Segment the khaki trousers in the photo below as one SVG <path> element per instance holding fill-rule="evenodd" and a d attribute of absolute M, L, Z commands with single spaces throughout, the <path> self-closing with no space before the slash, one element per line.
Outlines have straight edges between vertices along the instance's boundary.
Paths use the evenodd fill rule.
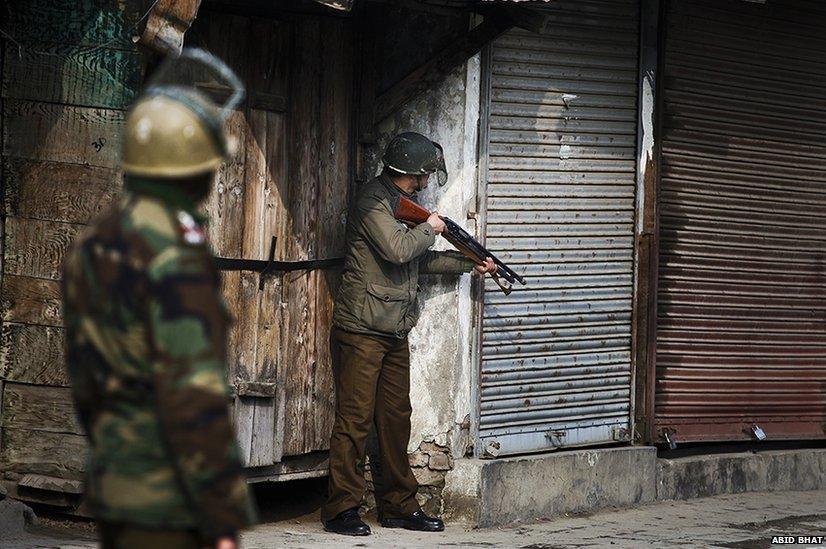
<path fill-rule="evenodd" d="M 415 512 L 419 507 L 416 496 L 418 485 L 409 464 L 407 449 L 410 436 L 409 359 L 408 339 L 385 338 L 348 332 L 334 327 L 331 334 L 331 344 L 337 394 L 336 413 L 330 444 L 329 497 L 321 513 L 322 520 L 329 520 L 343 511 L 360 505 L 365 492 L 364 465 L 367 439 L 374 424 L 380 457 L 379 463 L 370 462 L 376 486 L 376 497 L 380 512 L 385 518 L 398 518 Z M 375 477 L 380 464 L 381 480 Z"/>

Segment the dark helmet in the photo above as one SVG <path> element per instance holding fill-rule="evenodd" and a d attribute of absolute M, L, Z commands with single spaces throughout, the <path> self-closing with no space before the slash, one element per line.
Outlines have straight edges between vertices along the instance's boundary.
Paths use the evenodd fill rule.
<path fill-rule="evenodd" d="M 406 132 L 397 135 L 391 140 L 386 149 L 382 159 L 384 166 L 396 172 L 411 175 L 426 175 L 438 172 L 438 179 L 439 185 L 444 185 L 447 179 L 447 175 L 442 147 L 437 143 L 416 132 Z"/>

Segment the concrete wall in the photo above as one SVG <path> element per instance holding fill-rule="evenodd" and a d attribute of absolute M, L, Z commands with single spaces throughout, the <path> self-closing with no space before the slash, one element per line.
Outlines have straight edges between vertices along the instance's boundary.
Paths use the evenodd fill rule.
<path fill-rule="evenodd" d="M 470 294 L 470 274 L 459 276 L 424 275 L 420 282 L 423 289 L 420 302 L 421 318 L 410 336 L 411 352 L 411 399 L 413 407 L 412 428 L 409 450 L 414 471 L 422 487 L 421 498 L 427 509 L 434 512 L 441 510 L 441 495 L 445 471 L 452 466 L 454 457 L 463 455 L 468 438 L 462 435 L 462 425 L 471 408 L 472 365 L 470 360 L 472 305 Z M 478 55 L 449 74 L 439 86 L 419 96 L 379 125 L 378 144 L 366 150 L 365 162 L 368 174 L 375 175 L 381 170 L 380 156 L 391 136 L 404 131 L 418 131 L 443 145 L 449 177 L 445 187 L 439 187 L 434 179 L 419 196 L 423 205 L 451 218 L 473 234 L 476 228 L 467 218 L 468 211 L 475 210 L 478 126 L 480 87 L 480 59 Z M 438 239 L 434 249 L 452 249 L 443 239 Z"/>

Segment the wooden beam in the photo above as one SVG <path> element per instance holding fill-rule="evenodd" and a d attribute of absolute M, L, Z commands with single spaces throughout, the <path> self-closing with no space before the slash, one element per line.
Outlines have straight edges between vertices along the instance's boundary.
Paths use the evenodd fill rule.
<path fill-rule="evenodd" d="M 452 70 L 480 51 L 484 46 L 513 26 L 513 20 L 503 11 L 498 10 L 490 15 L 480 24 L 456 40 L 377 98 L 374 111 L 374 122 L 379 123 L 421 93 L 437 84 Z"/>
<path fill-rule="evenodd" d="M 376 142 L 375 127 L 375 103 L 379 79 L 377 70 L 378 58 L 377 35 L 375 30 L 378 26 L 379 17 L 375 10 L 368 10 L 366 16 L 357 19 L 358 23 L 357 36 L 358 43 L 356 47 L 358 52 L 357 65 L 354 70 L 357 76 L 356 104 L 357 140 L 359 144 L 370 145 Z M 357 161 L 356 172 L 359 178 L 364 179 L 368 178 L 363 173 L 363 164 L 364 154 L 356 154 Z"/>
<path fill-rule="evenodd" d="M 541 33 L 545 27 L 545 23 L 547 19 L 547 15 L 538 10 L 516 5 L 508 4 L 497 6 L 497 9 L 500 9 L 512 20 L 513 26 L 535 33 Z"/>
<path fill-rule="evenodd" d="M 184 40 L 184 34 L 189 28 L 197 15 L 202 0 L 159 0 L 154 6 L 149 14 L 145 28 L 140 36 L 139 42 L 162 54 L 177 54 L 181 52 Z"/>
<path fill-rule="evenodd" d="M 659 53 L 660 31 L 659 27 L 660 9 L 658 0 L 643 0 L 641 11 L 642 20 L 640 42 L 638 131 L 637 144 L 636 206 L 633 315 L 632 328 L 633 414 L 634 442 L 650 444 L 655 443 L 654 424 L 654 395 L 656 368 L 657 297 L 659 238 L 658 208 L 659 158 L 659 102 L 662 96 L 658 92 L 661 79 L 658 74 L 660 64 Z"/>

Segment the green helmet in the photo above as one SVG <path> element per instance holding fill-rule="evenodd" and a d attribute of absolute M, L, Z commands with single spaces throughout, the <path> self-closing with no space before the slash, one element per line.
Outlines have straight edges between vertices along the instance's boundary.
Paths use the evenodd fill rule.
<path fill-rule="evenodd" d="M 447 175 L 442 147 L 437 143 L 416 132 L 405 132 L 395 136 L 388 145 L 382 159 L 384 166 L 398 173 L 413 175 L 427 175 L 438 172 L 438 182 L 440 186 L 445 184 Z"/>

